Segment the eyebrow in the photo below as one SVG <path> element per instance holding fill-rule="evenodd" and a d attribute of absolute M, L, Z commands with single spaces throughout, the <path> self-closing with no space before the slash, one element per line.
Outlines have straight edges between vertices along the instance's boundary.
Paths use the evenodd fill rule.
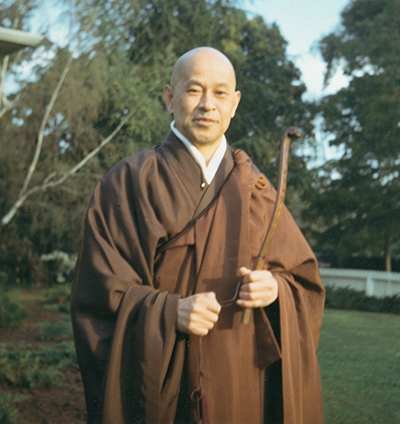
<path fill-rule="evenodd" d="M 197 85 L 202 86 L 202 83 L 196 80 L 190 80 L 183 84 L 186 87 L 192 85 Z M 216 83 L 215 86 L 219 87 L 223 87 L 229 89 L 231 88 L 230 84 L 229 84 L 225 82 L 219 82 L 221 83 Z"/>

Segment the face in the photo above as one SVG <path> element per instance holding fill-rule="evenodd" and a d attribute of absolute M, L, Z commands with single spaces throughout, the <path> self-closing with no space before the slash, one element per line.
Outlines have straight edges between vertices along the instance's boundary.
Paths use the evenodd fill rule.
<path fill-rule="evenodd" d="M 205 49 L 181 59 L 182 62 L 177 65 L 172 78 L 172 85 L 165 87 L 164 95 L 168 110 L 174 117 L 176 128 L 193 144 L 198 147 L 208 145 L 219 144 L 235 113 L 240 99 L 240 92 L 235 90 L 235 76 L 232 66 L 226 57 L 215 51 Z"/>

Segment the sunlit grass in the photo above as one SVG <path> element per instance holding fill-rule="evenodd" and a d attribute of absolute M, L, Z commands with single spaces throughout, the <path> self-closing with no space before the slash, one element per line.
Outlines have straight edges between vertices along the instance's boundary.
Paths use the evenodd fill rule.
<path fill-rule="evenodd" d="M 331 310 L 325 310 L 319 352 L 319 358 L 323 388 L 325 424 L 344 424 L 348 423 L 357 424 L 378 423 L 391 424 L 400 423 L 400 316 L 396 315 L 351 311 Z"/>

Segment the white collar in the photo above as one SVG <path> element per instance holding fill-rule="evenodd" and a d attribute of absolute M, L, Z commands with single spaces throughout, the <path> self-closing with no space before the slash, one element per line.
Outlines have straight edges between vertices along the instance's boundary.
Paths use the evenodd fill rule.
<path fill-rule="evenodd" d="M 226 151 L 227 143 L 225 135 L 223 135 L 222 140 L 216 151 L 214 153 L 207 167 L 204 157 L 198 149 L 176 128 L 174 124 L 175 121 L 172 121 L 170 126 L 175 135 L 180 139 L 201 169 L 204 177 L 208 184 L 211 183 L 222 161 Z"/>

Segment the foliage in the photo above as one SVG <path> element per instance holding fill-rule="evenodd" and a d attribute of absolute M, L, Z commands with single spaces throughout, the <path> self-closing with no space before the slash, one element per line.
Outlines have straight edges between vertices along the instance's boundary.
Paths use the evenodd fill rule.
<path fill-rule="evenodd" d="M 77 367 L 75 350 L 72 342 L 65 342 L 53 346 L 49 346 L 42 349 L 34 351 L 30 345 L 19 345 L 16 349 L 10 350 L 6 349 L 3 345 L 0 345 L 0 381 L 5 382 L 13 386 L 31 388 L 54 385 L 62 387 L 64 384 L 61 379 L 62 375 L 60 370 L 68 366 L 72 366 Z"/>
<path fill-rule="evenodd" d="M 8 276 L 5 272 L 1 271 L 0 272 L 0 289 L 5 290 L 8 282 Z"/>
<path fill-rule="evenodd" d="M 61 320 L 54 322 L 46 322 L 35 324 L 41 328 L 41 340 L 48 340 L 59 341 L 64 339 L 72 333 L 72 328 L 71 323 L 68 315 L 67 317 L 68 319 Z"/>
<path fill-rule="evenodd" d="M 338 253 L 386 257 L 386 269 L 390 271 L 391 255 L 394 250 L 393 246 L 399 245 L 400 227 L 396 216 L 400 206 L 400 179 L 400 149 L 398 141 L 400 136 L 400 75 L 398 71 L 400 63 L 400 3 L 389 0 L 353 0 L 342 14 L 342 28 L 337 32 L 329 35 L 320 42 L 321 51 L 328 65 L 327 79 L 339 64 L 343 64 L 344 70 L 352 79 L 348 87 L 331 96 L 327 96 L 321 103 L 325 131 L 334 135 L 330 145 L 339 147 L 343 153 L 339 159 L 331 160 L 316 170 L 313 183 L 306 194 L 309 201 L 305 216 L 316 236 L 319 249 L 336 249 Z"/>
<path fill-rule="evenodd" d="M 5 392 L 0 395 L 0 424 L 16 424 L 20 423 L 20 417 L 18 409 L 13 405 L 16 403 L 22 402 L 30 398 L 27 395 L 13 394 L 9 392 Z"/>
<path fill-rule="evenodd" d="M 26 318 L 30 313 L 19 304 L 19 303 L 12 300 L 10 298 L 7 294 L 0 295 L 0 328 L 15 328 L 19 326 L 20 321 Z"/>
<path fill-rule="evenodd" d="M 76 263 L 76 255 L 70 255 L 64 252 L 57 250 L 49 254 L 45 254 L 41 255 L 40 259 L 45 262 L 49 263 L 49 268 L 51 268 L 51 272 L 54 283 L 64 283 L 67 281 L 72 282 L 73 275 Z"/>
<path fill-rule="evenodd" d="M 11 216 L 1 228 L 0 264 L 8 275 L 11 283 L 53 283 L 53 278 L 39 257 L 59 250 L 69 255 L 77 253 L 82 227 L 82 219 L 96 181 L 122 158 L 161 142 L 167 133 L 170 116 L 166 113 L 162 98 L 162 89 L 169 80 L 173 65 L 180 55 L 191 48 L 206 45 L 218 48 L 230 58 L 237 70 L 238 87 L 243 93 L 240 109 L 228 133 L 230 144 L 247 149 L 259 167 L 274 181 L 278 165 L 276 158 L 282 133 L 287 125 L 298 125 L 306 139 L 311 135 L 311 106 L 300 99 L 306 88 L 300 81 L 300 73 L 286 55 L 286 43 L 276 25 L 268 25 L 260 17 L 250 18 L 231 1 L 217 0 L 103 0 L 60 0 L 60 7 L 65 6 L 64 19 L 74 22 L 62 47 L 46 41 L 34 52 L 28 49 L 11 57 L 7 67 L 7 78 L 16 82 L 15 92 L 7 93 L 9 108 L 0 121 L 3 154 L 0 158 L 0 213 L 3 218 Z M 32 14 L 42 4 L 29 0 L 20 0 L 20 10 L 8 1 L 0 6 L 0 24 L 28 29 Z M 294 156 L 292 160 L 288 196 L 290 202 L 307 184 L 306 159 Z M 75 165 L 83 161 L 131 114 L 123 129 L 78 172 L 70 174 Z M 32 72 L 28 79 L 21 71 L 22 60 L 31 66 Z M 34 167 L 31 176 L 26 170 Z"/>
<path fill-rule="evenodd" d="M 41 302 L 45 309 L 50 310 L 57 311 L 63 313 L 70 313 L 70 303 L 71 289 L 71 285 L 67 284 L 64 284 L 49 288 L 44 291 L 44 300 Z"/>
<path fill-rule="evenodd" d="M 400 386 L 399 382 L 400 366 L 399 356 L 400 348 L 400 338 L 395 336 L 398 332 L 400 321 L 400 316 L 389 314 L 378 314 L 366 312 L 330 310 L 325 310 L 318 353 L 323 392 L 324 410 L 324 424 L 338 424 L 393 423 L 399 422 L 400 414 L 398 403 L 400 396 Z"/>
<path fill-rule="evenodd" d="M 34 388 L 44 386 L 50 386 L 51 384 L 60 385 L 61 372 L 55 367 L 53 366 L 41 368 L 40 363 L 40 358 L 27 351 L 9 352 L 0 351 L 0 363 L 2 366 L 0 373 L 0 381 L 8 383 L 9 385 L 30 388 Z"/>
<path fill-rule="evenodd" d="M 388 296 L 383 298 L 379 298 L 372 296 L 368 296 L 365 292 L 354 290 L 350 288 L 336 288 L 328 286 L 326 289 L 326 300 L 325 305 L 327 308 L 338 309 L 345 309 L 375 312 L 379 312 L 400 314 L 400 295 Z"/>

